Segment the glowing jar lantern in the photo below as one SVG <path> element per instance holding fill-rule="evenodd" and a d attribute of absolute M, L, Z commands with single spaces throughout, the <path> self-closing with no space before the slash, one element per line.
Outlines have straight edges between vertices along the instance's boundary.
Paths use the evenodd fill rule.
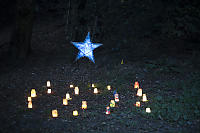
<path fill-rule="evenodd" d="M 56 110 L 52 110 L 52 117 L 58 117 L 58 111 Z"/>
<path fill-rule="evenodd" d="M 76 86 L 74 90 L 75 94 L 75 95 L 79 95 L 79 88 L 77 87 Z"/>
<path fill-rule="evenodd" d="M 32 108 L 32 102 L 30 100 L 28 103 L 28 108 Z"/>
<path fill-rule="evenodd" d="M 142 99 L 143 102 L 147 102 L 148 101 L 147 98 L 146 94 L 143 94 Z"/>
<path fill-rule="evenodd" d="M 31 97 L 36 97 L 37 95 L 36 96 L 36 91 L 37 90 L 33 89 L 31 91 Z"/>
<path fill-rule="evenodd" d="M 150 108 L 146 108 L 146 112 L 149 113 L 151 113 L 151 109 Z"/>
<path fill-rule="evenodd" d="M 87 109 L 87 102 L 86 101 L 82 101 L 82 109 Z"/>
<path fill-rule="evenodd" d="M 110 107 L 115 107 L 115 102 L 116 101 L 112 100 L 110 102 Z"/>
<path fill-rule="evenodd" d="M 111 86 L 109 84 L 107 87 L 108 90 L 111 90 Z"/>
<path fill-rule="evenodd" d="M 47 81 L 47 87 L 50 88 L 51 86 L 51 85 L 50 81 Z"/>
<path fill-rule="evenodd" d="M 140 102 L 138 100 L 135 105 L 136 107 L 140 107 Z"/>
<path fill-rule="evenodd" d="M 51 94 L 52 90 L 51 92 L 51 88 L 48 88 L 47 93 L 50 94 Z"/>
<path fill-rule="evenodd" d="M 110 107 L 108 107 L 110 106 L 106 107 L 106 114 L 110 114 Z"/>
<path fill-rule="evenodd" d="M 115 98 L 115 102 L 119 102 L 119 94 L 117 92 L 114 96 Z"/>
<path fill-rule="evenodd" d="M 134 88 L 138 88 L 139 90 L 139 83 L 136 81 L 134 85 Z"/>
<path fill-rule="evenodd" d="M 73 116 L 78 116 L 78 111 L 76 110 L 73 111 Z"/>
<path fill-rule="evenodd" d="M 67 100 L 71 100 L 73 98 L 70 98 L 70 94 L 68 93 L 66 93 L 66 98 Z"/>
<path fill-rule="evenodd" d="M 75 87 L 71 84 L 70 87 L 71 88 Z"/>
<path fill-rule="evenodd" d="M 142 89 L 138 89 L 137 92 L 137 96 L 142 96 Z"/>
<path fill-rule="evenodd" d="M 93 83 L 92 85 L 93 89 L 95 86 Z"/>
<path fill-rule="evenodd" d="M 98 93 L 98 89 L 96 88 L 94 88 L 94 94 L 97 94 Z"/>
<path fill-rule="evenodd" d="M 63 105 L 68 105 L 68 100 L 67 99 L 63 99 Z"/>
<path fill-rule="evenodd" d="M 32 98 L 30 97 L 28 97 L 28 102 L 31 102 L 32 100 Z"/>

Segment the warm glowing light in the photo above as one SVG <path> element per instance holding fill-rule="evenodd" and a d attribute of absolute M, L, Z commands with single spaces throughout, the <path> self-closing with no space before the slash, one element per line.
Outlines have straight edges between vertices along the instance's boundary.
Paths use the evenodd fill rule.
<path fill-rule="evenodd" d="M 143 94 L 142 99 L 143 102 L 147 102 L 148 101 L 147 98 L 146 94 Z"/>
<path fill-rule="evenodd" d="M 70 84 L 70 88 L 73 88 L 75 86 L 71 85 Z"/>
<path fill-rule="evenodd" d="M 115 98 L 115 102 L 119 102 L 119 94 L 116 93 L 114 96 Z"/>
<path fill-rule="evenodd" d="M 31 91 L 31 97 L 36 97 L 37 95 L 36 96 L 36 91 L 37 90 L 33 89 Z"/>
<path fill-rule="evenodd" d="M 63 99 L 63 105 L 68 105 L 68 100 L 67 99 Z"/>
<path fill-rule="evenodd" d="M 28 103 L 28 108 L 32 108 L 32 102 L 30 100 Z"/>
<path fill-rule="evenodd" d="M 51 94 L 51 90 L 50 87 L 47 91 L 48 94 Z"/>
<path fill-rule="evenodd" d="M 73 111 L 73 116 L 78 116 L 78 111 L 76 110 Z"/>
<path fill-rule="evenodd" d="M 82 101 L 82 109 L 87 109 L 87 102 L 86 101 Z"/>
<path fill-rule="evenodd" d="M 138 88 L 139 90 L 139 83 L 136 81 L 134 85 L 134 88 Z"/>
<path fill-rule="evenodd" d="M 136 107 L 140 107 L 140 102 L 138 100 L 135 105 Z"/>
<path fill-rule="evenodd" d="M 47 81 L 47 87 L 51 87 L 51 85 L 50 81 Z"/>
<path fill-rule="evenodd" d="M 98 89 L 96 88 L 94 88 L 94 94 L 97 94 L 98 93 Z"/>
<path fill-rule="evenodd" d="M 110 102 L 110 107 L 115 107 L 115 102 L 116 101 L 112 100 Z"/>
<path fill-rule="evenodd" d="M 110 114 L 110 107 L 106 107 L 106 114 Z"/>
<path fill-rule="evenodd" d="M 77 87 L 75 87 L 74 91 L 77 96 L 79 93 L 79 88 Z"/>
<path fill-rule="evenodd" d="M 151 113 L 151 109 L 150 108 L 146 108 L 146 112 L 149 113 Z"/>
<path fill-rule="evenodd" d="M 137 92 L 137 96 L 142 96 L 142 89 L 138 89 Z"/>
<path fill-rule="evenodd" d="M 95 86 L 93 83 L 92 85 L 93 89 Z"/>
<path fill-rule="evenodd" d="M 70 94 L 68 93 L 66 93 L 66 98 L 67 100 L 71 100 L 73 98 L 70 98 Z"/>
<path fill-rule="evenodd" d="M 109 84 L 107 87 L 108 90 L 111 90 L 111 86 Z"/>
<path fill-rule="evenodd" d="M 58 111 L 56 110 L 52 110 L 52 117 L 58 117 Z"/>
<path fill-rule="evenodd" d="M 31 102 L 32 100 L 32 98 L 30 97 L 28 97 L 28 102 Z"/>

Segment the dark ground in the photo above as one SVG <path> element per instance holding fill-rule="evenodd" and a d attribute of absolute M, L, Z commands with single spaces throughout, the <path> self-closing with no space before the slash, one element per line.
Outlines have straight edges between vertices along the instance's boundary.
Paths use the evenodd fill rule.
<path fill-rule="evenodd" d="M 144 36 L 139 34 L 136 38 L 127 34 L 123 42 L 121 40 L 124 28 L 114 24 L 114 27 L 118 27 L 118 33 L 111 31 L 113 35 L 102 41 L 94 38 L 92 42 L 102 42 L 104 46 L 95 50 L 95 56 L 96 64 L 89 62 L 88 59 L 81 59 L 77 62 L 73 62 L 76 57 L 77 50 L 66 40 L 65 23 L 65 18 L 55 12 L 38 17 L 34 25 L 32 41 L 32 52 L 26 61 L 22 63 L 10 62 L 6 57 L 1 54 L 0 72 L 0 112 L 1 126 L 0 131 L 3 133 L 11 132 L 48 133 L 86 132 L 151 132 L 155 133 L 166 132 L 174 133 L 183 132 L 192 132 L 199 133 L 200 111 L 199 99 L 200 89 L 200 75 L 199 68 L 200 64 L 199 51 L 198 47 L 192 50 L 184 47 L 181 45 L 193 45 L 196 47 L 199 43 L 181 38 L 164 38 L 155 34 Z M 111 110 L 111 115 L 105 115 L 105 108 L 112 97 L 112 92 L 108 92 L 105 87 L 109 84 L 119 92 L 120 100 L 117 108 Z M 132 89 L 134 81 L 138 81 L 146 94 L 149 100 L 146 104 L 142 103 L 142 107 L 139 109 L 132 105 L 139 99 L 135 96 L 136 90 Z M 69 87 L 71 83 L 79 86 L 80 90 L 80 96 L 71 95 L 73 99 L 68 107 L 62 106 L 62 100 L 66 92 L 74 93 Z M 2 29 L 0 33 L 0 40 L 1 44 L 9 44 L 10 27 L 9 26 Z M 33 109 L 27 109 L 27 96 L 29 95 L 31 88 L 36 88 L 38 95 L 33 101 Z M 47 95 L 45 86 L 47 80 L 51 80 L 53 87 L 53 95 Z M 95 83 L 102 93 L 94 96 L 88 84 Z M 83 112 L 80 107 L 82 100 L 88 100 L 88 109 Z M 51 109 L 58 109 L 59 117 L 54 120 L 51 116 Z M 144 108 L 148 106 L 151 107 L 153 113 L 149 114 L 144 113 Z M 71 115 L 74 108 L 78 110 L 80 115 L 76 118 Z M 1 47 L 2 54 L 7 49 L 7 45 Z M 126 47 L 125 45 L 130 43 L 134 44 L 135 49 L 131 46 Z M 129 34 L 133 35 L 141 30 L 136 28 L 136 33 L 133 31 Z M 83 41 L 87 31 L 80 40 Z M 124 64 L 120 64 L 123 58 Z M 119 46 L 114 43 L 119 43 Z M 116 46 L 119 49 L 115 50 Z"/>

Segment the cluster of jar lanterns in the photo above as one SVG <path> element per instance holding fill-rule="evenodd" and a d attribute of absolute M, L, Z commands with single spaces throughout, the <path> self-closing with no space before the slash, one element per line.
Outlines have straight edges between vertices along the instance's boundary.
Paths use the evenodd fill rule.
<path fill-rule="evenodd" d="M 111 111 L 110 112 L 111 108 L 112 108 L 116 107 L 116 103 L 119 102 L 119 95 L 115 90 L 114 93 L 114 99 L 111 99 L 109 104 L 110 105 L 106 107 L 106 114 L 109 115 Z M 148 102 L 146 94 L 143 94 L 142 90 L 139 86 L 139 83 L 135 81 L 134 88 L 138 90 L 137 91 L 136 95 L 139 97 L 142 97 L 142 102 Z M 32 102 L 32 98 L 38 97 L 37 96 L 36 91 L 35 89 L 31 89 L 31 96 L 28 97 L 28 108 L 33 108 Z M 63 105 L 66 106 L 68 105 L 68 101 L 71 100 L 72 100 L 69 93 L 66 93 L 65 98 L 63 98 Z M 50 81 L 47 81 L 46 88 L 47 86 L 47 94 L 51 94 L 52 92 L 52 86 Z M 75 95 L 79 95 L 79 88 L 76 86 L 75 88 L 74 85 L 71 85 L 68 87 L 73 88 L 74 88 L 74 93 Z M 59 110 L 55 109 L 53 110 L 52 111 L 52 116 L 53 118 L 58 117 L 58 111 Z M 93 92 L 94 94 L 98 94 L 99 92 L 98 88 L 93 84 L 92 83 Z M 87 109 L 87 101 L 82 101 L 82 103 L 81 107 L 83 110 Z M 78 116 L 79 114 L 77 110 L 75 110 L 72 112 L 73 116 Z M 136 101 L 135 105 L 136 107 L 140 107 L 141 105 L 140 101 Z M 151 113 L 151 109 L 149 107 L 145 109 L 147 113 Z M 110 91 L 112 88 L 109 84 L 106 89 Z"/>
<path fill-rule="evenodd" d="M 141 97 L 142 97 L 142 101 L 141 99 L 142 102 L 147 102 L 148 101 L 147 98 L 146 94 L 143 94 L 143 92 L 141 88 L 139 87 L 139 83 L 136 81 L 134 84 L 134 88 L 138 90 L 137 91 L 136 96 Z M 140 100 L 136 101 L 135 105 L 136 107 L 140 107 L 141 105 L 140 101 L 138 101 Z M 147 112 L 145 113 L 151 113 L 151 110 L 148 106 L 145 111 Z"/>

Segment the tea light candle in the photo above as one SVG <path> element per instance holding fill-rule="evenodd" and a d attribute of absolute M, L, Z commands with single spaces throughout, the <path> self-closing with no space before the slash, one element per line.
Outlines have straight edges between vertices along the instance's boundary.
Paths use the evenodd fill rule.
<path fill-rule="evenodd" d="M 32 102 L 30 100 L 28 103 L 28 108 L 32 108 Z"/>
<path fill-rule="evenodd" d="M 63 105 L 68 105 L 68 100 L 67 99 L 63 99 Z"/>
<path fill-rule="evenodd" d="M 138 88 L 139 90 L 139 83 L 136 81 L 134 85 L 134 88 Z"/>
<path fill-rule="evenodd" d="M 115 102 L 119 102 L 119 94 L 116 93 L 114 96 L 115 98 Z"/>
<path fill-rule="evenodd" d="M 143 102 L 147 102 L 148 101 L 146 95 L 147 94 L 143 94 L 142 99 Z"/>
<path fill-rule="evenodd" d="M 92 85 L 93 89 L 95 86 L 93 83 Z"/>
<path fill-rule="evenodd" d="M 149 113 L 151 113 L 151 109 L 150 108 L 146 108 L 146 112 Z"/>
<path fill-rule="evenodd" d="M 136 107 L 140 107 L 140 102 L 138 100 L 135 105 Z"/>
<path fill-rule="evenodd" d="M 52 117 L 58 117 L 58 111 L 56 110 L 52 110 Z"/>
<path fill-rule="evenodd" d="M 37 90 L 33 89 L 31 91 L 31 97 L 36 97 L 37 95 L 36 96 L 36 91 Z"/>
<path fill-rule="evenodd" d="M 52 89 L 48 88 L 47 93 L 50 94 L 51 94 L 51 90 Z"/>
<path fill-rule="evenodd" d="M 66 98 L 67 100 L 71 100 L 73 98 L 70 98 L 70 94 L 68 93 L 66 93 Z"/>
<path fill-rule="evenodd" d="M 111 86 L 109 84 L 107 87 L 108 90 L 111 90 Z"/>
<path fill-rule="evenodd" d="M 31 102 L 32 100 L 32 98 L 30 97 L 28 97 L 28 102 Z"/>
<path fill-rule="evenodd" d="M 87 102 L 86 101 L 82 101 L 82 109 L 87 109 Z"/>
<path fill-rule="evenodd" d="M 110 107 L 108 107 L 110 106 L 106 107 L 106 114 L 110 114 Z"/>
<path fill-rule="evenodd" d="M 94 88 L 94 94 L 97 94 L 98 93 L 98 89 L 96 88 Z"/>
<path fill-rule="evenodd" d="M 142 96 L 142 89 L 138 89 L 137 92 L 137 96 Z"/>
<path fill-rule="evenodd" d="M 78 116 L 78 111 L 76 110 L 73 111 L 73 116 Z"/>
<path fill-rule="evenodd" d="M 73 88 L 75 86 L 71 85 L 70 84 L 70 88 Z"/>
<path fill-rule="evenodd" d="M 112 100 L 110 102 L 110 107 L 115 107 L 115 102 L 116 101 Z"/>
<path fill-rule="evenodd" d="M 79 94 L 79 88 L 77 87 L 75 87 L 74 91 L 76 96 L 77 95 Z"/>
<path fill-rule="evenodd" d="M 51 85 L 50 81 L 47 81 L 47 87 L 51 87 Z"/>

